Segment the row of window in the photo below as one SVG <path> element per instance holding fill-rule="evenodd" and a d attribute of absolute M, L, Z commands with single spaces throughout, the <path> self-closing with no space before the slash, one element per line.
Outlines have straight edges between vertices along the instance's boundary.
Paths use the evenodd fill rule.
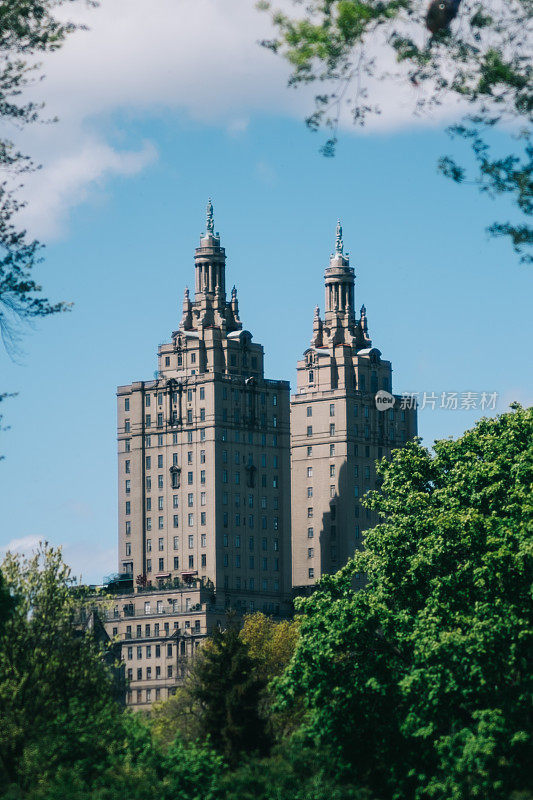
<path fill-rule="evenodd" d="M 390 422 L 394 421 L 394 409 L 389 409 L 385 412 Z M 370 406 L 363 406 L 363 412 L 365 419 L 370 417 Z M 335 416 L 335 404 L 330 404 L 329 409 L 329 416 L 331 417 Z M 313 407 L 307 405 L 306 412 L 307 417 L 313 417 Z M 359 406 L 355 405 L 354 408 L 354 416 L 358 417 L 359 413 Z M 401 417 L 402 421 L 405 421 L 406 417 L 405 411 L 401 411 Z M 383 412 L 380 412 L 380 418 L 384 417 L 383 416 Z"/>
<path fill-rule="evenodd" d="M 383 456 L 383 448 L 380 446 L 376 448 L 377 456 L 375 452 L 372 457 L 380 460 Z M 367 458 L 371 458 L 371 446 L 365 444 L 364 457 Z M 313 446 L 308 444 L 306 451 L 308 459 L 313 456 Z M 330 457 L 336 454 L 335 448 L 335 444 L 329 444 L 329 453 Z M 357 444 L 353 444 L 353 454 L 356 458 L 359 456 L 359 448 Z"/>
<path fill-rule="evenodd" d="M 230 482 L 230 472 L 226 469 L 222 469 L 222 483 L 226 484 Z M 241 485 L 241 472 L 237 469 L 233 474 L 233 482 L 237 485 Z M 279 475 L 272 475 L 272 489 L 279 489 Z M 267 488 L 267 483 L 268 481 L 266 472 L 261 475 L 261 488 Z M 248 482 L 248 486 L 253 486 L 253 483 Z"/>
<path fill-rule="evenodd" d="M 259 560 L 256 568 L 255 557 L 250 555 L 248 558 L 248 569 L 254 569 L 259 568 Z M 241 568 L 241 554 L 235 554 L 233 560 L 233 566 L 237 568 Z M 268 558 L 261 558 L 261 571 L 268 571 L 269 567 Z M 279 559 L 274 557 L 272 564 L 272 571 L 277 572 L 279 571 Z M 228 554 L 224 553 L 223 558 L 223 566 L 228 568 L 230 560 Z"/>
<path fill-rule="evenodd" d="M 198 415 L 194 415 L 193 409 L 186 409 L 186 424 L 193 424 L 197 420 L 200 422 L 206 422 L 206 411 L 205 407 L 200 407 Z M 233 414 L 233 423 L 238 424 L 245 420 L 241 416 L 241 409 L 235 408 Z M 164 428 L 164 412 L 157 412 L 156 419 L 156 428 Z M 145 428 L 152 428 L 152 417 L 151 413 L 146 413 L 144 419 Z M 124 431 L 127 433 L 131 431 L 131 419 L 127 417 L 124 421 Z M 260 423 L 262 427 L 266 427 L 267 423 L 267 419 L 266 414 L 262 413 L 259 418 Z M 178 422 L 178 412 L 174 408 L 171 413 L 171 422 L 174 423 Z M 228 408 L 222 408 L 222 422 L 228 422 Z M 278 427 L 278 419 L 277 415 L 272 415 L 271 424 L 274 428 Z M 203 439 L 205 439 L 205 430 Z"/>
<path fill-rule="evenodd" d="M 165 558 L 158 558 L 158 572 L 165 572 Z M 193 555 L 188 555 L 188 569 L 195 569 L 195 561 Z M 173 556 L 173 570 L 179 570 L 180 568 L 179 556 Z M 203 569 L 207 567 L 207 558 L 206 554 L 201 554 L 200 561 L 200 565 Z M 152 559 L 147 557 L 146 564 L 146 568 L 147 572 L 152 572 Z"/>
<path fill-rule="evenodd" d="M 239 394 L 243 394 L 243 390 L 231 388 L 233 402 L 239 402 Z M 157 405 L 162 407 L 164 400 L 164 396 L 163 392 L 158 392 L 154 394 L 154 399 L 157 399 Z M 194 388 L 187 388 L 187 402 L 192 403 Z M 199 400 L 205 400 L 205 386 L 199 386 Z M 124 400 L 124 411 L 130 411 L 130 398 L 126 397 Z M 145 407 L 151 407 L 151 394 L 145 394 Z M 265 393 L 260 393 L 260 402 L 263 407 L 266 403 L 266 397 Z M 224 400 L 228 400 L 228 392 L 227 387 L 223 387 L 222 395 Z M 274 394 L 272 397 L 272 406 L 278 406 L 278 396 Z M 178 393 L 174 391 L 171 398 L 172 402 L 176 404 L 178 397 Z M 257 369 L 257 359 L 254 355 L 252 358 L 252 368 Z M 170 357 L 166 357 L 165 362 L 165 366 L 170 366 Z M 181 366 L 179 360 L 182 356 L 178 356 L 178 362 Z M 191 355 L 194 356 L 193 352 Z"/>
<path fill-rule="evenodd" d="M 233 517 L 233 527 L 247 527 L 253 529 L 255 526 L 255 514 L 244 515 L 238 512 Z M 187 513 L 187 527 L 195 527 L 195 517 L 194 512 Z M 165 517 L 161 515 L 157 517 L 157 526 L 158 530 L 165 530 Z M 200 526 L 207 526 L 207 517 L 206 512 L 201 511 L 199 516 Z M 223 528 L 229 528 L 229 512 L 223 512 L 222 518 Z M 260 523 L 262 530 L 268 530 L 268 517 L 262 514 Z M 279 530 L 279 517 L 275 516 L 271 518 L 272 529 L 276 531 Z M 172 524 L 174 528 L 179 528 L 179 514 L 172 514 Z M 145 517 L 146 531 L 152 531 L 152 517 Z M 130 535 L 132 530 L 130 519 L 125 521 L 125 531 L 126 535 Z M 125 509 L 125 515 L 131 515 L 131 502 L 126 500 Z"/>
<path fill-rule="evenodd" d="M 379 384 L 377 375 L 373 373 L 370 380 L 370 390 L 374 393 L 378 391 Z M 360 372 L 359 375 L 359 390 L 363 392 L 366 391 L 367 382 L 365 374 Z M 381 382 L 382 386 L 381 388 L 386 391 L 391 391 L 391 382 L 389 377 L 382 377 Z M 315 382 L 314 369 L 308 369 L 308 382 L 311 384 Z M 349 382 L 347 378 L 347 386 L 350 381 L 354 388 L 357 388 L 357 379 L 355 374 L 353 374 Z"/>
<path fill-rule="evenodd" d="M 247 442 L 250 445 L 259 444 L 254 439 L 254 435 L 253 431 L 247 431 L 247 437 L 244 436 L 244 431 L 241 439 L 241 430 L 237 429 L 234 432 L 234 441 L 238 444 Z M 220 441 L 229 442 L 230 440 L 227 427 L 221 430 Z M 267 446 L 267 435 L 263 432 L 260 436 L 260 444 L 263 448 Z M 131 439 L 128 438 L 124 440 L 125 452 L 131 452 Z M 194 431 L 190 429 L 186 431 L 188 444 L 192 444 Z M 206 428 L 199 428 L 200 437 L 200 441 L 205 441 L 206 437 Z M 172 432 L 172 445 L 178 445 L 178 432 Z M 278 446 L 278 441 L 277 434 L 273 434 L 271 444 L 274 448 Z M 128 418 L 125 422 L 125 433 L 131 432 L 131 426 L 130 421 Z M 145 447 L 151 447 L 151 435 L 145 436 Z M 158 434 L 158 446 L 163 446 L 164 438 L 163 434 Z"/>
<path fill-rule="evenodd" d="M 255 518 L 253 514 L 247 516 L 236 513 L 233 518 L 233 527 L 239 527 L 242 525 L 244 527 L 254 528 L 254 522 Z M 268 530 L 268 516 L 261 516 L 261 530 Z M 223 512 L 223 528 L 229 528 L 229 516 L 228 512 Z M 275 515 L 272 519 L 272 527 L 275 531 L 279 530 L 279 517 Z"/>
<path fill-rule="evenodd" d="M 239 396 L 244 394 L 244 390 L 231 387 L 231 395 L 234 402 L 239 402 Z M 156 392 L 154 395 L 154 400 L 157 396 L 157 405 L 163 405 L 164 392 Z M 190 387 L 187 390 L 187 402 L 193 402 L 193 394 L 197 389 Z M 205 399 L 205 386 L 199 386 L 199 400 Z M 125 397 L 124 404 L 124 411 L 130 411 L 130 399 Z M 146 407 L 151 407 L 151 395 L 147 393 L 145 396 L 145 403 Z M 222 396 L 224 400 L 228 400 L 228 387 L 224 386 L 222 390 Z M 267 396 L 263 391 L 260 395 L 260 401 L 261 405 L 265 405 Z M 277 394 L 272 394 L 272 406 L 278 406 L 278 398 Z M 172 392 L 172 401 L 177 403 L 177 392 Z M 252 357 L 252 367 L 257 368 L 256 357 Z M 164 365 L 169 366 L 169 362 Z"/>
<path fill-rule="evenodd" d="M 153 676 L 152 667 L 146 667 L 144 674 L 144 680 L 151 680 Z M 136 671 L 136 680 L 139 681 L 143 680 L 143 670 L 140 666 Z M 173 678 L 173 665 L 167 665 L 166 674 L 167 678 Z M 162 676 L 162 671 L 160 666 L 155 666 L 155 679 L 160 679 Z M 134 675 L 133 668 L 127 668 L 127 678 L 131 683 Z M 150 690 L 146 690 L 148 695 Z"/>
<path fill-rule="evenodd" d="M 170 643 L 166 645 L 155 644 L 155 646 L 149 645 L 142 646 L 140 645 L 135 648 L 131 645 L 126 647 L 126 654 L 127 660 L 132 660 L 134 656 L 134 650 L 135 650 L 137 659 L 141 659 L 144 657 L 151 658 L 153 654 L 155 658 L 159 658 L 162 656 L 162 652 L 166 652 L 166 657 L 169 658 L 173 656 L 173 645 Z M 200 622 L 198 620 L 198 632 Z"/>
<path fill-rule="evenodd" d="M 255 591 L 256 589 L 256 584 L 255 577 L 251 577 L 247 579 L 243 578 L 240 576 L 235 576 L 233 583 L 233 587 L 229 575 L 224 575 L 224 589 L 228 590 L 229 589 Z M 278 592 L 280 584 L 278 578 L 271 579 L 263 578 L 258 586 L 260 586 L 260 591 L 266 592 L 271 591 Z M 252 611 L 254 607 L 252 601 L 250 601 L 250 610 Z"/>
<path fill-rule="evenodd" d="M 238 450 L 234 452 L 234 463 L 239 466 L 242 456 L 242 464 L 246 463 L 250 466 L 253 465 L 253 453 L 248 453 L 247 461 L 244 453 L 241 454 Z M 157 467 L 161 469 L 164 465 L 164 454 L 157 454 Z M 147 470 L 151 469 L 152 465 L 152 455 L 145 456 L 145 465 Z M 131 461 L 127 458 L 124 462 L 124 471 L 129 474 L 131 471 Z M 266 454 L 261 454 L 260 464 L 262 468 L 267 468 L 267 459 Z M 272 467 L 277 470 L 279 466 L 278 455 L 274 455 L 272 459 Z M 178 452 L 172 453 L 172 466 L 178 466 Z M 202 449 L 200 452 L 200 464 L 206 463 L 206 451 Z M 187 451 L 187 464 L 193 464 L 193 451 Z M 222 451 L 222 460 L 224 464 L 228 464 L 228 450 Z M 188 475 L 193 475 L 189 471 Z"/>
<path fill-rule="evenodd" d="M 169 612 L 180 613 L 190 611 L 194 604 L 191 598 L 187 597 L 184 606 L 182 600 L 174 600 L 168 603 Z M 144 615 L 165 613 L 163 601 L 158 601 L 155 609 L 149 600 L 144 602 Z M 135 608 L 132 603 L 123 607 L 124 617 L 132 617 L 135 613 Z M 155 622 L 153 628 L 153 634 L 156 638 L 160 635 L 161 629 L 160 622 Z M 126 625 L 125 639 L 131 639 L 133 634 L 132 625 Z M 152 627 L 150 623 L 145 623 L 144 634 L 147 638 L 151 636 Z M 141 624 L 136 624 L 136 638 L 141 638 L 143 634 Z M 163 626 L 164 630 L 164 635 L 168 637 L 170 630 L 170 622 L 165 622 Z M 115 606 L 113 613 L 113 618 L 119 618 L 120 614 L 119 607 Z M 178 630 L 179 624 L 175 620 L 173 624 L 174 630 Z M 118 628 L 113 628 L 113 636 L 118 635 Z M 189 621 L 185 621 L 185 629 L 190 627 Z"/>
<path fill-rule="evenodd" d="M 188 535 L 188 546 L 190 549 L 194 549 L 195 543 L 195 538 L 193 534 Z M 158 539 L 158 551 L 165 551 L 165 545 L 164 538 L 162 537 Z M 201 548 L 207 547 L 207 538 L 206 534 L 201 534 L 200 541 Z M 173 550 L 179 550 L 179 536 L 173 536 Z M 147 552 L 152 552 L 152 541 L 150 537 L 146 541 L 146 548 Z"/>

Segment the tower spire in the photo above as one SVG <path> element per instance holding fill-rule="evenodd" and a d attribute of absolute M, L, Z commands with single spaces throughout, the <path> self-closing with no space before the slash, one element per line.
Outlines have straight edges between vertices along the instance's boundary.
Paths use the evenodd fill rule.
<path fill-rule="evenodd" d="M 214 224 L 213 205 L 210 197 L 208 200 L 206 211 L 206 234 L 209 235 L 209 234 L 214 235 Z"/>
<path fill-rule="evenodd" d="M 336 234 L 335 253 L 342 256 L 343 255 L 343 251 L 342 226 L 340 220 L 337 221 Z"/>

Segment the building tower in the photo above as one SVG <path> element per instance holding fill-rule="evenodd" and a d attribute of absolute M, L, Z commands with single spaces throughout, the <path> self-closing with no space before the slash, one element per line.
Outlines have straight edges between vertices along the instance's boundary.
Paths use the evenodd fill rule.
<path fill-rule="evenodd" d="M 292 556 L 293 562 L 293 586 L 310 587 L 324 574 L 339 570 L 362 544 L 362 531 L 378 523 L 375 514 L 360 506 L 361 495 L 378 484 L 374 463 L 417 434 L 416 409 L 401 409 L 399 396 L 394 403 L 385 401 L 378 410 L 376 392 L 392 393 L 392 371 L 390 362 L 382 359 L 380 351 L 371 345 L 365 306 L 361 307 L 359 320 L 355 315 L 355 275 L 343 246 L 342 227 L 338 221 L 335 248 L 325 273 L 325 315 L 321 319 L 318 306 L 315 311 L 311 344 L 297 365 L 297 392 L 291 399 Z"/>
<path fill-rule="evenodd" d="M 157 378 L 118 387 L 119 573 L 131 577 L 133 615 L 147 609 L 152 616 L 159 609 L 168 614 L 170 607 L 182 609 L 183 615 L 172 619 L 176 631 L 194 625 L 203 636 L 213 624 L 224 623 L 224 610 L 231 607 L 239 613 L 258 610 L 273 614 L 290 614 L 291 583 L 290 496 L 289 382 L 264 379 L 263 346 L 252 341 L 252 334 L 242 326 L 235 286 L 227 300 L 225 271 L 226 253 L 214 228 L 212 201 L 208 201 L 206 229 L 195 252 L 195 298 L 185 289 L 180 323 L 168 342 L 159 346 Z M 137 596 L 146 597 L 149 591 L 156 594 L 142 606 Z M 193 620 L 192 607 L 203 613 Z M 118 604 L 119 619 L 125 615 Z"/>

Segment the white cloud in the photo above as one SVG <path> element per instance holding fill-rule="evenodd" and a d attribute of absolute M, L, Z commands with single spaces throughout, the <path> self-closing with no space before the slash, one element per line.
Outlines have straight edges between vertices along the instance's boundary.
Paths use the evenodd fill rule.
<path fill-rule="evenodd" d="M 104 576 L 112 572 L 117 563 L 117 554 L 116 547 L 105 546 L 98 542 L 92 541 L 88 542 L 68 543 L 62 546 L 63 561 L 72 569 L 72 575 L 86 583 L 101 583 Z M 0 566 L 7 552 L 30 557 L 39 547 L 40 543 L 44 541 L 46 537 L 34 535 L 28 535 L 13 539 L 4 546 L 0 546 Z M 50 545 L 55 547 L 60 546 L 56 543 L 49 541 Z"/>
<path fill-rule="evenodd" d="M 102 131 L 110 114 L 119 110 L 138 116 L 181 110 L 186 117 L 220 127 L 229 135 L 243 135 L 254 112 L 269 112 L 303 119 L 313 106 L 314 87 L 296 90 L 286 88 L 289 69 L 285 61 L 259 46 L 259 41 L 272 35 L 268 14 L 258 12 L 252 0 L 104 0 L 98 8 L 65 4 L 63 14 L 88 25 L 90 30 L 75 32 L 60 50 L 44 60 L 45 82 L 37 85 L 38 96 L 46 97 L 47 113 L 60 119 L 56 125 L 34 126 L 23 139 L 27 150 L 43 163 L 43 170 L 28 183 L 27 196 L 31 203 L 24 217 L 32 234 L 49 238 L 63 233 L 69 210 L 84 200 L 111 176 L 134 174 L 148 165 L 155 157 L 155 144 L 143 143 L 131 152 L 119 149 Z M 372 119 L 366 129 L 370 132 L 414 123 L 412 114 L 419 92 L 384 81 L 372 85 L 372 103 L 381 105 L 386 113 Z M 344 127 L 353 128 L 343 111 Z M 441 108 L 438 115 L 449 114 L 449 109 Z"/>
<path fill-rule="evenodd" d="M 42 538 L 34 535 L 28 535 L 23 537 L 13 539 L 4 546 L 0 547 L 0 559 L 4 558 L 7 552 L 24 554 L 29 555 L 37 549 Z"/>
<path fill-rule="evenodd" d="M 21 214 L 22 221 L 31 231 L 32 236 L 47 238 L 63 235 L 69 210 L 87 199 L 96 186 L 101 187 L 108 178 L 115 176 L 129 176 L 138 173 L 156 158 L 156 151 L 154 145 L 146 141 L 139 151 L 119 151 L 102 141 L 92 139 L 88 139 L 71 148 L 69 153 L 59 154 L 51 159 L 43 168 L 26 179 L 26 190 L 29 194 L 31 201 Z"/>

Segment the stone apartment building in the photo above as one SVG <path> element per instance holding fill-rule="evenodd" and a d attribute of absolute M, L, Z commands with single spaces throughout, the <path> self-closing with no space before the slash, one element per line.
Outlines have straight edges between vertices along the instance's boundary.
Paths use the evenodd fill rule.
<path fill-rule="evenodd" d="M 285 616 L 291 612 L 289 382 L 264 378 L 263 348 L 242 325 L 235 286 L 226 298 L 225 251 L 214 228 L 212 202 L 208 202 L 206 230 L 195 253 L 195 298 L 185 289 L 181 321 L 168 343 L 159 346 L 157 379 L 118 387 L 119 572 L 131 578 L 131 594 L 121 594 L 114 608 L 107 612 L 107 631 L 120 638 L 130 686 L 129 703 L 141 707 L 172 692 L 182 672 L 182 657 L 191 654 L 214 624 L 223 623 L 225 610 L 231 607 L 240 614 L 256 610 Z"/>
<path fill-rule="evenodd" d="M 312 586 L 323 574 L 336 572 L 362 544 L 362 532 L 378 523 L 375 513 L 365 509 L 360 503 L 363 494 L 377 485 L 375 460 L 390 456 L 392 449 L 401 446 L 417 432 L 416 409 L 402 409 L 399 396 L 391 405 L 392 371 L 391 362 L 384 359 L 369 337 L 365 305 L 361 308 L 359 320 L 355 314 L 355 274 L 344 251 L 341 226 L 338 222 L 335 249 L 325 273 L 325 312 L 323 320 L 316 307 L 311 344 L 297 365 L 297 387 L 291 403 L 292 554 L 293 586 L 299 589 Z M 376 392 L 382 393 L 383 405 L 377 408 Z"/>
<path fill-rule="evenodd" d="M 283 616 L 291 614 L 293 591 L 309 590 L 322 574 L 338 570 L 361 544 L 362 531 L 377 521 L 358 504 L 363 493 L 376 485 L 374 462 L 416 434 L 416 410 L 376 409 L 376 391 L 391 392 L 391 365 L 370 342 L 364 305 L 357 321 L 354 310 L 354 272 L 345 253 L 339 223 L 335 251 L 326 270 L 326 312 L 323 320 L 316 308 L 312 341 L 297 369 L 297 391 L 290 402 L 288 382 L 264 378 L 263 348 L 242 325 L 235 286 L 227 300 L 225 270 L 226 254 L 214 229 L 212 202 L 208 202 L 206 230 L 195 253 L 195 298 L 185 289 L 181 321 L 168 342 L 159 346 L 157 378 L 118 387 L 119 589 L 112 604 L 104 611 L 106 631 L 120 643 L 129 689 L 126 703 L 139 710 L 171 695 L 183 677 L 186 664 L 215 625 L 223 625 L 227 608 L 242 613 L 257 611 Z"/>

